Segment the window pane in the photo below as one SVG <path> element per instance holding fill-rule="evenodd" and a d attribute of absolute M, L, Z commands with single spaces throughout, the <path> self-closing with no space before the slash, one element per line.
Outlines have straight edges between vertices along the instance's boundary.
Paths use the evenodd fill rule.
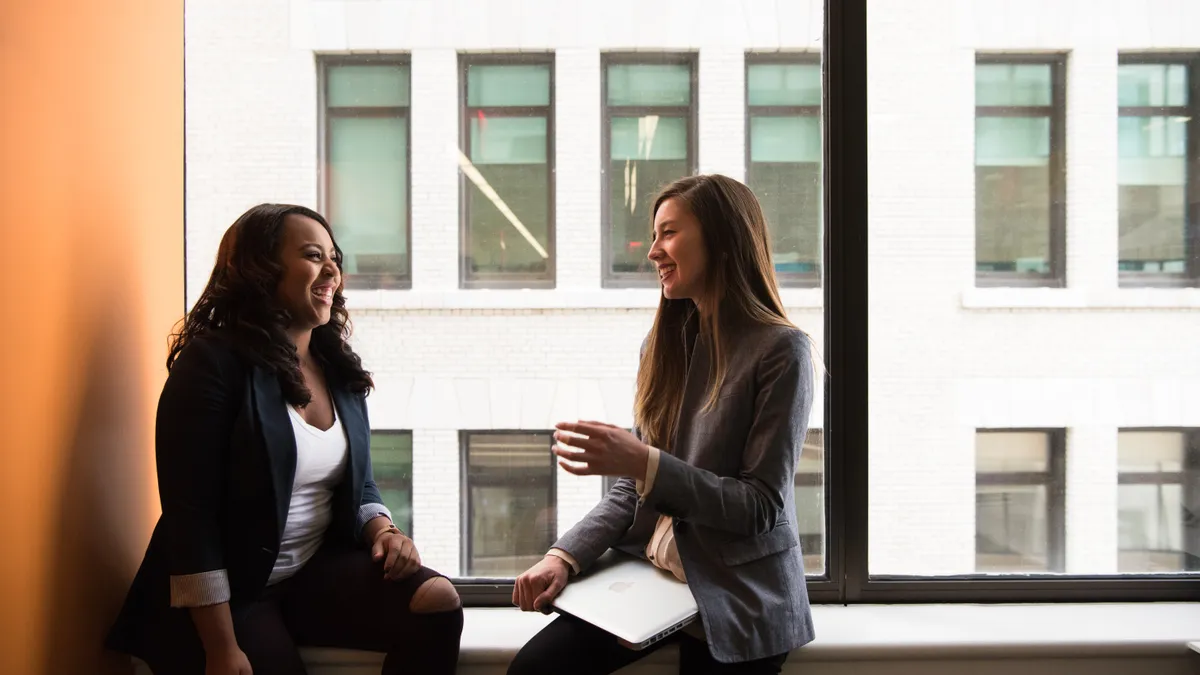
<path fill-rule="evenodd" d="M 1180 64 L 1129 64 L 1120 66 L 1118 73 L 1118 101 L 1120 106 L 1184 106 L 1188 104 L 1187 66 Z"/>
<path fill-rule="evenodd" d="M 756 117 L 750 119 L 750 163 L 748 184 L 758 196 L 772 234 L 773 254 L 777 273 L 819 275 L 822 247 L 821 226 L 822 202 L 820 121 L 816 116 Z"/>
<path fill-rule="evenodd" d="M 825 519 L 824 478 L 825 456 L 822 431 L 818 429 L 809 429 L 797 466 L 795 481 L 796 523 L 804 558 L 805 573 L 811 575 L 821 575 L 825 567 Z"/>
<path fill-rule="evenodd" d="M 1190 466 L 1188 460 L 1188 441 L 1196 435 L 1181 431 L 1123 431 L 1118 438 L 1119 487 L 1118 492 L 1118 568 L 1121 573 L 1169 573 L 1200 569 L 1200 520 L 1197 516 L 1200 496 L 1200 466 Z"/>
<path fill-rule="evenodd" d="M 395 524 L 409 536 L 415 536 L 412 527 L 412 487 L 413 479 L 412 434 L 408 432 L 373 432 L 371 436 L 371 458 L 374 478 L 384 503 L 392 513 Z"/>
<path fill-rule="evenodd" d="M 332 117 L 328 122 L 329 184 L 329 216 L 344 257 L 344 273 L 369 276 L 378 282 L 398 279 L 407 275 L 409 267 L 407 234 L 408 120 L 401 117 Z"/>
<path fill-rule="evenodd" d="M 1178 117 L 1142 117 L 1126 116 L 1118 119 L 1119 143 L 1118 183 L 1120 248 L 1119 269 L 1123 272 L 1165 274 L 1183 274 L 1186 270 L 1187 244 L 1186 201 L 1187 160 L 1186 155 L 1186 120 Z"/>
<path fill-rule="evenodd" d="M 549 152 L 552 129 L 547 110 L 537 108 L 518 110 L 513 106 L 548 106 L 551 88 L 549 65 L 468 65 L 467 134 L 465 156 L 460 159 L 464 175 L 467 219 L 463 243 L 463 269 L 467 282 L 549 282 L 552 278 L 551 166 Z M 503 114 L 472 106 L 509 107 Z"/>
<path fill-rule="evenodd" d="M 1184 470 L 1184 464 L 1186 437 L 1184 433 L 1172 431 L 1120 431 L 1118 438 L 1118 468 L 1121 473 L 1176 473 Z"/>
<path fill-rule="evenodd" d="M 748 104 L 752 106 L 759 105 L 779 106 L 784 105 L 821 105 L 821 75 L 820 66 L 816 64 L 757 64 L 749 67 L 747 74 Z"/>
<path fill-rule="evenodd" d="M 617 117 L 610 121 L 610 158 L 608 175 L 610 203 L 612 271 L 617 273 L 640 272 L 647 273 L 653 268 L 646 257 L 649 251 L 652 222 L 652 201 L 662 187 L 690 173 L 687 158 L 688 135 L 687 120 L 678 117 L 645 116 L 641 117 Z"/>
<path fill-rule="evenodd" d="M 1004 573 L 1057 571 L 1050 555 L 1050 527 L 1056 515 L 1050 513 L 1050 490 L 1062 490 L 1050 472 L 1050 437 L 1044 432 L 978 432 L 976 436 L 976 546 L 975 571 L 979 573 Z"/>
<path fill-rule="evenodd" d="M 996 118 L 976 119 L 976 270 L 1049 274 L 1051 213 L 1049 155 L 1050 121 L 1046 118 Z"/>
<path fill-rule="evenodd" d="M 551 452 L 551 434 L 503 434 L 469 433 L 467 437 L 467 470 L 469 546 L 466 574 L 470 576 L 495 577 L 513 577 L 541 559 L 556 537 L 556 518 L 554 480 L 555 466 Z"/>
<path fill-rule="evenodd" d="M 983 64 L 976 66 L 976 106 L 1050 106 L 1052 98 L 1052 71 L 1050 65 Z"/>
<path fill-rule="evenodd" d="M 688 106 L 691 101 L 691 68 L 684 64 L 612 64 L 608 66 L 607 77 L 608 85 L 607 102 L 609 106 Z"/>
<path fill-rule="evenodd" d="M 470 65 L 468 69 L 468 92 L 467 105 L 474 107 L 524 106 L 550 106 L 550 68 L 545 65 Z"/>
<path fill-rule="evenodd" d="M 333 107 L 401 107 L 409 105 L 409 67 L 404 65 L 390 64 L 388 65 L 335 65 L 328 69 L 327 105 Z"/>

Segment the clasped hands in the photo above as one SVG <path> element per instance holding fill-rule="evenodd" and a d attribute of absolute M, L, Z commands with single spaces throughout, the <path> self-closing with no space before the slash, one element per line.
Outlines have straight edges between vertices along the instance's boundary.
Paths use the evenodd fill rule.
<path fill-rule="evenodd" d="M 559 464 L 570 473 L 581 476 L 595 475 L 623 477 L 630 477 L 644 481 L 646 476 L 649 447 L 627 430 L 605 423 L 593 421 L 570 422 L 556 424 L 554 453 L 559 457 Z"/>

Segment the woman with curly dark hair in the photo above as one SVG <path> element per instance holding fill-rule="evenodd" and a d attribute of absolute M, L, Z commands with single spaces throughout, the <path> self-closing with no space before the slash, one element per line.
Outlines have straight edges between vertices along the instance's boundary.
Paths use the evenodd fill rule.
<path fill-rule="evenodd" d="M 372 477 L 366 396 L 374 383 L 347 341 L 351 329 L 342 292 L 341 253 L 323 216 L 301 206 L 262 204 L 247 211 L 225 232 L 207 287 L 172 339 L 167 364 L 169 375 L 159 401 L 156 426 L 156 457 L 162 514 L 124 606 L 109 637 L 109 647 L 143 658 L 155 674 L 255 675 L 305 673 L 297 646 L 343 647 L 387 652 L 382 673 L 453 673 L 456 665 L 463 619 L 459 598 L 449 580 L 423 565 L 411 539 L 394 526 Z"/>

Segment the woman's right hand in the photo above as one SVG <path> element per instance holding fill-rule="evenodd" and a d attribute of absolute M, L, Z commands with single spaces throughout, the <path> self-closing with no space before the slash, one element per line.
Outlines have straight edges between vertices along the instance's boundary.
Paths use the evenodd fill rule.
<path fill-rule="evenodd" d="M 514 585 L 513 603 L 523 611 L 547 611 L 550 604 L 566 586 L 569 574 L 568 563 L 560 557 L 548 554 L 544 558 L 518 577 Z"/>
<path fill-rule="evenodd" d="M 244 652 L 239 647 L 234 646 L 214 653 L 206 653 L 205 675 L 252 675 L 252 668 Z"/>

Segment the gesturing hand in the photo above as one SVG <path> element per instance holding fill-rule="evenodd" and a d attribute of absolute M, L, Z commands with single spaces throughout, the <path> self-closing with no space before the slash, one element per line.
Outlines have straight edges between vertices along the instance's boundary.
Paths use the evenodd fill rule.
<path fill-rule="evenodd" d="M 649 447 L 626 430 L 609 424 L 592 421 L 579 422 L 558 424 L 554 437 L 557 442 L 554 450 L 560 459 L 559 464 L 570 473 L 583 476 L 592 475 L 627 477 L 645 480 Z"/>
<path fill-rule="evenodd" d="M 384 577 L 389 580 L 396 581 L 401 580 L 415 573 L 422 565 L 421 559 L 413 541 L 403 534 L 393 531 L 384 531 L 374 542 L 372 548 L 372 559 L 376 561 L 383 561 Z"/>

